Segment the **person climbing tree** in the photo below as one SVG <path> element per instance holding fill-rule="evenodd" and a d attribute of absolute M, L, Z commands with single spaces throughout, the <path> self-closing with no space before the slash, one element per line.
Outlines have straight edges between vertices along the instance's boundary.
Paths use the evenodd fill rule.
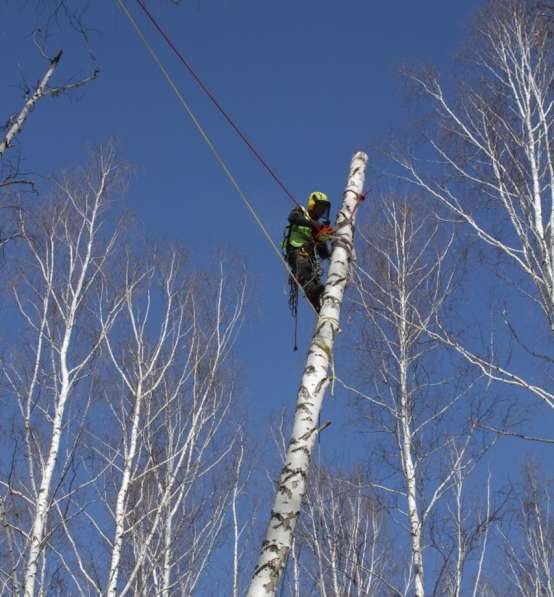
<path fill-rule="evenodd" d="M 326 194 L 316 191 L 310 194 L 307 204 L 307 209 L 299 206 L 292 210 L 288 217 L 288 225 L 283 243 L 286 257 L 295 278 L 302 286 L 306 296 L 318 313 L 321 306 L 321 298 L 324 288 L 320 279 L 321 272 L 320 259 L 328 259 L 332 253 L 328 242 L 333 232 L 329 218 L 330 202 Z M 290 305 L 294 315 L 296 315 L 297 303 L 297 285 L 291 278 L 291 286 Z"/>

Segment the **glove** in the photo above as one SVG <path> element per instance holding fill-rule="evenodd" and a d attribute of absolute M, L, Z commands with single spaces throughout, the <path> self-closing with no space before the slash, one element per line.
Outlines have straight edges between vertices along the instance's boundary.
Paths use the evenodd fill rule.
<path fill-rule="evenodd" d="M 315 237 L 317 242 L 324 242 L 330 240 L 331 236 L 335 231 L 334 230 L 331 226 L 327 225 L 320 228 Z"/>

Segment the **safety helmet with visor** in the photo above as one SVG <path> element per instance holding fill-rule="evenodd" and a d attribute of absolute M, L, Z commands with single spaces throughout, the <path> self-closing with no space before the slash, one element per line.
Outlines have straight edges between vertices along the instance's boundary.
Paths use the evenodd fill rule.
<path fill-rule="evenodd" d="M 311 217 L 316 220 L 320 220 L 325 223 L 329 223 L 330 209 L 330 202 L 327 195 L 319 191 L 316 191 L 311 193 L 308 199 L 307 206 L 308 211 Z"/>

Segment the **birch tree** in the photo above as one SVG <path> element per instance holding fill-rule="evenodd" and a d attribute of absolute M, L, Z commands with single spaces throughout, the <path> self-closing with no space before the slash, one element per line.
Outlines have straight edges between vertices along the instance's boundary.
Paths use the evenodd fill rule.
<path fill-rule="evenodd" d="M 107 206 L 120 178 L 120 171 L 113 149 L 105 148 L 97 154 L 90 169 L 65 178 L 54 187 L 54 197 L 39 210 L 21 210 L 20 233 L 25 243 L 25 251 L 12 292 L 14 317 L 18 317 L 24 344 L 20 351 L 14 350 L 3 360 L 2 371 L 8 392 L 7 413 L 12 422 L 12 433 L 5 447 L 12 456 L 8 468 L 4 468 L 0 484 L 3 489 L 3 524 L 9 546 L 11 566 L 4 570 L 4 581 L 15 594 L 34 595 L 36 591 L 45 591 L 54 565 L 48 560 L 58 513 L 71 499 L 81 481 L 75 477 L 75 451 L 82 431 L 83 417 L 89 407 L 93 391 L 92 368 L 100 346 L 122 303 L 121 296 L 103 305 L 105 316 L 101 326 L 95 325 L 89 311 L 103 302 L 101 287 L 104 267 L 112 254 L 118 238 L 118 231 L 105 223 Z"/>
<path fill-rule="evenodd" d="M 499 589 L 516 593 L 525 597 L 539 595 L 547 597 L 554 597 L 554 518 L 552 514 L 552 483 L 550 479 L 544 479 L 536 464 L 528 463 L 524 471 L 521 489 L 512 502 L 513 508 L 513 524 L 502 526 L 500 530 L 506 557 L 506 572 L 507 586 L 500 586 Z"/>
<path fill-rule="evenodd" d="M 360 473 L 347 474 L 343 473 L 332 474 L 315 466 L 311 474 L 305 504 L 296 535 L 295 545 L 296 551 L 295 558 L 298 562 L 300 595 L 320 595 L 324 597 L 346 597 L 380 595 L 390 591 L 390 581 L 395 574 L 391 543 L 386 531 L 387 519 L 386 512 L 376 496 L 367 475 Z"/>
<path fill-rule="evenodd" d="M 433 73 L 408 73 L 408 77 L 431 104 L 433 111 L 426 133 L 427 145 L 421 154 L 431 156 L 428 161 L 398 151 L 397 160 L 404 169 L 405 177 L 449 210 L 452 217 L 474 235 L 497 261 L 497 273 L 509 292 L 519 292 L 530 314 L 535 306 L 542 314 L 549 338 L 545 340 L 546 348 L 537 343 L 537 334 L 528 335 L 506 301 L 501 316 L 504 327 L 518 349 L 540 364 L 542 371 L 551 365 L 550 345 L 554 323 L 554 249 L 552 231 L 554 219 L 553 109 L 551 20 L 543 8 L 533 0 L 490 0 L 480 15 L 465 71 L 454 93 L 449 93 L 446 86 Z M 487 352 L 442 330 L 441 338 L 491 379 L 522 388 L 554 408 L 554 396 L 548 384 L 513 364 L 508 366 L 494 348 Z"/>
<path fill-rule="evenodd" d="M 7 119 L 4 126 L 0 127 L 0 191 L 0 209 L 3 216 L 0 228 L 0 247 L 4 247 L 7 243 L 20 237 L 17 227 L 14 223 L 20 208 L 19 194 L 24 190 L 36 192 L 35 180 L 33 176 L 21 172 L 20 159 L 16 150 L 14 160 L 7 152 L 15 147 L 17 138 L 22 131 L 27 121 L 43 99 L 47 97 L 55 97 L 83 86 L 98 77 L 99 71 L 96 67 L 89 76 L 79 79 L 67 80 L 63 83 L 53 84 L 63 55 L 63 49 L 58 50 L 51 58 L 48 54 L 43 43 L 39 43 L 38 38 L 34 36 L 36 47 L 46 63 L 46 67 L 39 80 L 33 85 L 24 84 L 22 105 L 11 115 L 4 115 Z"/>
<path fill-rule="evenodd" d="M 78 594 L 192 594 L 206 578 L 211 556 L 221 543 L 223 530 L 235 528 L 233 578 L 225 583 L 237 593 L 240 586 L 240 543 L 246 524 L 239 516 L 241 494 L 245 487 L 246 453 L 244 433 L 231 408 L 237 405 L 236 372 L 232 350 L 243 312 L 246 290 L 245 274 L 238 268 L 233 271 L 220 261 L 216 276 L 190 272 L 183 251 L 175 249 L 142 251 L 136 239 L 127 241 L 123 251 L 122 226 L 110 199 L 119 188 L 121 173 L 112 149 L 104 149 L 97 155 L 93 169 L 63 179 L 56 187 L 57 196 L 34 211 L 34 203 L 21 211 L 20 229 L 27 248 L 18 261 L 13 289 L 15 329 L 23 332 L 1 361 L 8 434 L 0 440 L 10 458 L 3 459 L 0 480 L 1 493 L 0 586 L 3 592 L 24 595 L 54 592 Z"/>
<path fill-rule="evenodd" d="M 363 237 L 364 243 L 356 273 L 356 304 L 360 315 L 357 346 L 363 357 L 364 377 L 367 389 L 363 391 L 347 386 L 359 400 L 368 428 L 381 433 L 379 444 L 375 447 L 378 463 L 373 469 L 381 472 L 373 481 L 373 486 L 406 523 L 399 528 L 404 528 L 410 555 L 403 585 L 394 586 L 395 595 L 411 593 L 423 597 L 430 582 L 425 577 L 430 574 L 426 558 L 430 525 L 456 486 L 460 491 L 464 481 L 490 443 L 479 432 L 480 425 L 492 415 L 491 404 L 486 401 L 476 378 L 461 377 L 439 343 L 428 335 L 437 316 L 443 311 L 454 282 L 448 259 L 453 239 L 452 234 L 444 231 L 422 203 L 415 198 L 406 199 L 389 196 L 379 202 L 371 219 L 371 230 Z M 460 594 L 441 585 L 439 594 Z M 457 578 L 461 582 L 461 568 Z"/>
<path fill-rule="evenodd" d="M 488 594 L 490 573 L 495 569 L 490 565 L 496 554 L 492 546 L 496 530 L 507 514 L 508 496 L 495 494 L 490 471 L 485 482 L 477 484 L 471 483 L 467 471 L 457 470 L 451 487 L 445 498 L 445 507 L 441 508 L 430 520 L 428 537 L 430 546 L 438 563 L 434 565 L 430 584 L 433 595 L 446 595 L 454 597 L 470 594 L 474 597 Z M 455 461 L 458 455 L 455 451 L 451 453 L 451 461 Z"/>
<path fill-rule="evenodd" d="M 6 128 L 7 130 L 0 145 L 0 158 L 5 152 L 12 144 L 15 137 L 21 130 L 27 118 L 32 110 L 40 99 L 45 96 L 48 84 L 57 67 L 62 55 L 61 49 L 53 58 L 49 60 L 49 64 L 46 71 L 34 90 L 27 97 L 19 114 L 9 119 Z"/>
<path fill-rule="evenodd" d="M 100 470 L 106 469 L 104 491 L 98 483 L 98 494 L 105 513 L 87 514 L 89 521 L 106 545 L 109 564 L 105 584 L 98 585 L 77 544 L 74 555 L 83 570 L 82 578 L 99 594 L 118 595 L 134 594 L 189 595 L 194 592 L 206 569 L 218 541 L 231 504 L 236 508 L 244 456 L 241 434 L 228 428 L 231 421 L 230 409 L 235 400 L 234 374 L 229 357 L 242 315 L 246 288 L 243 276 L 233 283 L 222 263 L 216 285 L 202 282 L 186 272 L 183 255 L 174 249 L 166 255 L 156 254 L 149 260 L 129 257 L 124 268 L 125 308 L 104 341 L 111 368 L 116 377 L 105 396 L 107 430 L 89 434 Z M 141 284 L 133 285 L 139 272 L 143 272 Z M 111 527 L 106 525 L 105 519 L 111 519 Z"/>
<path fill-rule="evenodd" d="M 23 103 L 21 109 L 16 113 L 8 118 L 7 122 L 4 127 L 5 132 L 0 143 L 0 158 L 3 158 L 7 150 L 13 146 L 16 137 L 22 130 L 27 120 L 38 104 L 40 100 L 46 97 L 56 96 L 80 87 L 97 78 L 99 70 L 95 69 L 89 76 L 83 79 L 66 83 L 56 86 L 51 85 L 50 82 L 56 71 L 59 65 L 63 55 L 63 50 L 59 50 L 52 58 L 48 57 L 43 49 L 39 48 L 43 56 L 46 60 L 48 64 L 44 73 L 40 79 L 33 88 L 29 88 L 25 90 Z M 4 174 L 3 186 L 17 182 L 14 178 L 14 173 Z"/>
<path fill-rule="evenodd" d="M 338 331 L 340 311 L 354 249 L 353 238 L 356 211 L 363 189 L 367 156 L 360 151 L 353 156 L 342 205 L 337 215 L 336 230 L 326 286 L 322 298 L 322 306 L 308 352 L 308 357 L 298 394 L 293 430 L 279 482 L 265 538 L 263 542 L 257 566 L 248 590 L 249 597 L 274 595 L 287 562 L 296 523 L 306 489 L 306 481 L 314 442 L 319 432 L 318 420 L 324 394 L 330 380 L 329 372 L 335 336 Z"/>

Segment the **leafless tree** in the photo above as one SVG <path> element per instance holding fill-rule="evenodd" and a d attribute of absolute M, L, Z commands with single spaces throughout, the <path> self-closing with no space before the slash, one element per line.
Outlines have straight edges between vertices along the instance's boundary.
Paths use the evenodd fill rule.
<path fill-rule="evenodd" d="M 54 55 L 50 54 L 47 49 L 49 38 L 49 27 L 47 23 L 43 28 L 35 31 L 32 37 L 38 52 L 47 64 L 44 72 L 36 84 L 23 83 L 23 101 L 19 110 L 7 117 L 0 143 L 0 191 L 11 189 L 15 185 L 20 188 L 27 186 L 34 188 L 33 178 L 21 176 L 18 159 L 8 160 L 6 156 L 9 149 L 14 147 L 15 139 L 21 132 L 31 114 L 44 98 L 59 96 L 80 88 L 98 77 L 99 69 L 95 67 L 90 74 L 83 78 L 70 78 L 55 85 L 52 83 L 62 61 L 63 49 L 58 50 Z M 64 4 L 63 2 L 52 6 L 46 17 L 47 21 L 53 19 L 55 14 L 59 12 Z M 66 13 L 71 26 L 75 28 L 79 19 L 67 8 Z M 82 35 L 86 38 L 85 30 L 81 24 L 80 28 Z M 93 56 L 89 51 L 89 55 Z"/>
<path fill-rule="evenodd" d="M 526 597 L 537 596 L 554 597 L 554 518 L 552 512 L 552 480 L 543 479 L 536 464 L 528 463 L 524 472 L 522 483 L 523 489 L 514 501 L 515 503 L 513 518 L 510 526 L 501 527 L 500 532 L 502 536 L 506 557 L 508 586 L 503 589 Z"/>
<path fill-rule="evenodd" d="M 509 496 L 494 491 L 490 471 L 486 480 L 476 484 L 467 483 L 467 471 L 458 470 L 455 475 L 452 486 L 445 498 L 445 505 L 430 518 L 429 531 L 429 544 L 437 558 L 433 570 L 431 583 L 433 595 L 445 595 L 459 597 L 469 593 L 474 597 L 486 594 L 488 589 L 487 574 L 492 568 L 491 532 L 504 518 Z M 454 462 L 458 455 L 453 451 L 451 458 Z"/>
<path fill-rule="evenodd" d="M 549 346 L 554 325 L 554 254 L 553 231 L 554 222 L 553 101 L 552 20 L 536 0 L 490 0 L 483 10 L 477 23 L 467 64 L 453 93 L 431 72 L 407 74 L 422 95 L 430 100 L 433 110 L 426 133 L 427 147 L 420 155 L 432 156 L 426 161 L 399 151 L 396 158 L 404 169 L 406 179 L 425 191 L 450 212 L 451 217 L 467 227 L 497 261 L 496 271 L 510 289 L 520 294 L 530 314 L 534 306 L 544 316 Z M 491 379 L 501 381 L 530 392 L 553 408 L 554 396 L 547 382 L 533 378 L 528 369 L 520 367 L 521 359 L 510 365 L 494 345 L 486 351 L 441 329 L 439 336 Z M 521 351 L 540 363 L 543 371 L 553 363 L 549 348 L 545 349 L 537 342 L 538 333 L 528 334 L 511 312 L 507 300 L 500 317 L 508 334 Z"/>
<path fill-rule="evenodd" d="M 226 287 L 231 285 L 221 264 L 220 275 L 213 292 L 185 274 L 181 256 L 173 250 L 166 259 L 125 266 L 125 287 L 136 277 L 135 269 L 146 271 L 143 283 L 134 290 L 129 286 L 124 316 L 105 339 L 110 359 L 119 379 L 115 392 L 106 398 L 115 423 L 113 441 L 99 436 L 96 450 L 109 466 L 116 492 L 107 496 L 107 508 L 114 523 L 110 538 L 99 523 L 97 528 L 109 541 L 110 562 L 107 594 L 191 594 L 203 573 L 220 533 L 229 502 L 240 481 L 235 465 L 231 467 L 232 476 L 224 474 L 226 461 L 232 462 L 234 444 L 240 437 L 222 437 L 234 395 L 232 371 L 226 370 L 226 363 L 242 314 L 245 292 L 244 280 L 239 281 L 234 298 Z"/>
<path fill-rule="evenodd" d="M 430 531 L 434 520 L 447 506 L 453 496 L 459 501 L 464 482 L 490 443 L 479 430 L 481 422 L 491 416 L 492 407 L 483 396 L 478 379 L 461 374 L 440 343 L 429 336 L 438 315 L 442 313 L 454 283 L 454 274 L 448 259 L 453 236 L 451 231 L 445 231 L 417 197 L 402 198 L 389 196 L 377 202 L 371 217 L 371 234 L 366 235 L 355 274 L 360 335 L 357 342 L 367 389 L 363 391 L 347 386 L 360 399 L 363 413 L 371 430 L 379 433 L 380 440 L 375 448 L 378 454 L 381 477 L 373 479 L 373 488 L 390 500 L 390 507 L 404 520 L 410 556 L 404 580 L 394 588 L 395 594 L 403 595 L 411 591 L 422 597 L 429 582 L 425 554 L 430 545 Z M 451 552 L 444 563 L 444 569 L 456 567 L 454 587 L 448 589 L 442 584 L 440 594 L 459 594 L 464 558 L 460 555 L 455 563 Z M 480 540 L 489 522 L 481 526 Z"/>
<path fill-rule="evenodd" d="M 0 158 L 2 158 L 7 150 L 13 145 L 16 135 L 20 133 L 26 120 L 41 99 L 48 96 L 55 96 L 81 86 L 98 77 L 98 70 L 94 70 L 92 74 L 85 79 L 55 87 L 49 85 L 50 80 L 54 74 L 62 57 L 63 52 L 61 49 L 54 57 L 48 60 L 48 66 L 44 74 L 34 89 L 30 89 L 25 92 L 25 99 L 22 107 L 19 113 L 9 118 L 5 127 L 6 131 L 3 139 L 0 143 Z M 10 181 L 8 176 L 3 182 L 4 186 Z"/>
<path fill-rule="evenodd" d="M 238 518 L 238 500 L 244 488 L 245 445 L 240 427 L 233 428 L 230 410 L 235 401 L 235 382 L 230 353 L 242 315 L 246 288 L 242 274 L 234 283 L 221 262 L 216 282 L 186 273 L 184 255 L 175 249 L 165 254 L 157 252 L 149 259 L 128 253 L 121 275 L 125 305 L 104 341 L 107 355 L 104 394 L 93 416 L 104 424 L 99 428 L 88 426 L 87 442 L 96 462 L 89 475 L 93 480 L 94 498 L 87 495 L 74 502 L 72 512 L 88 520 L 87 533 L 69 524 L 63 524 L 72 554 L 64 562 L 64 570 L 80 594 L 193 594 L 204 574 L 225 526 L 234 525 L 236 557 L 243 528 Z M 106 569 L 101 569 L 87 558 L 87 541 L 98 545 L 106 555 Z M 235 561 L 232 583 L 235 591 L 239 585 L 239 561 Z"/>
<path fill-rule="evenodd" d="M 4 248 L 10 241 L 21 238 L 16 223 L 18 211 L 21 207 L 19 194 L 29 190 L 36 193 L 35 176 L 21 170 L 21 152 L 8 150 L 15 148 L 17 137 L 22 131 L 27 121 L 44 98 L 58 96 L 72 91 L 85 85 L 99 76 L 99 68 L 94 68 L 90 74 L 82 78 L 69 78 L 59 83 L 59 67 L 62 60 L 63 50 L 57 50 L 55 54 L 47 52 L 47 26 L 40 35 L 35 31 L 33 38 L 38 52 L 47 64 L 37 83 L 22 83 L 22 105 L 15 109 L 13 115 L 5 114 L 6 121 L 0 128 L 0 208 L 2 216 L 0 227 L 0 248 Z M 55 12 L 60 8 L 52 6 L 51 9 Z M 49 18 L 53 18 L 51 12 Z"/>
<path fill-rule="evenodd" d="M 1 443 L 9 458 L 2 459 L 0 509 L 2 532 L 0 540 L 0 592 L 25 595 L 54 592 L 89 594 L 193 594 L 206 572 L 210 558 L 221 542 L 223 529 L 234 532 L 232 578 L 227 579 L 228 589 L 238 595 L 242 582 L 241 553 L 246 520 L 241 519 L 240 502 L 247 478 L 245 433 L 231 408 L 237 404 L 236 371 L 232 351 L 243 313 L 247 285 L 243 271 L 220 262 L 216 276 L 189 271 L 184 253 L 176 249 L 142 249 L 134 234 L 123 243 L 124 228 L 110 197 L 119 190 L 122 173 L 113 148 L 100 149 L 91 168 L 66 177 L 56 186 L 54 197 L 37 208 L 35 200 L 20 211 L 19 228 L 25 244 L 14 264 L 13 313 L 19 317 L 13 324 L 20 337 L 6 348 L 2 363 L 6 431 Z"/>
<path fill-rule="evenodd" d="M 392 589 L 389 581 L 394 565 L 391 542 L 386 533 L 386 513 L 376 496 L 367 475 L 362 473 L 334 475 L 317 467 L 310 477 L 304 514 L 300 521 L 296 542 L 298 565 L 303 581 L 301 595 L 310 594 L 333 597 L 368 596 L 386 594 Z"/>
<path fill-rule="evenodd" d="M 13 455 L 0 480 L 4 502 L 3 525 L 9 545 L 11 565 L 3 566 L 3 580 L 11 592 L 33 595 L 36 590 L 45 591 L 54 566 L 47 562 L 50 542 L 58 523 L 57 514 L 64 509 L 81 483 L 76 474 L 75 450 L 94 391 L 93 365 L 99 349 L 123 302 L 121 295 L 105 303 L 101 290 L 104 267 L 114 250 L 118 235 L 116 227 L 107 225 L 105 217 L 111 194 L 117 186 L 120 173 L 114 151 L 107 147 L 98 153 L 90 169 L 65 178 L 56 185 L 53 197 L 39 210 L 20 210 L 20 233 L 25 243 L 25 250 L 13 288 L 14 314 L 19 320 L 15 325 L 22 338 L 19 350 L 13 346 L 2 362 L 2 371 L 7 389 L 5 403 L 12 430 L 11 441 L 4 447 Z M 105 315 L 101 326 L 96 325 L 89 312 L 96 307 L 102 309 Z"/>

